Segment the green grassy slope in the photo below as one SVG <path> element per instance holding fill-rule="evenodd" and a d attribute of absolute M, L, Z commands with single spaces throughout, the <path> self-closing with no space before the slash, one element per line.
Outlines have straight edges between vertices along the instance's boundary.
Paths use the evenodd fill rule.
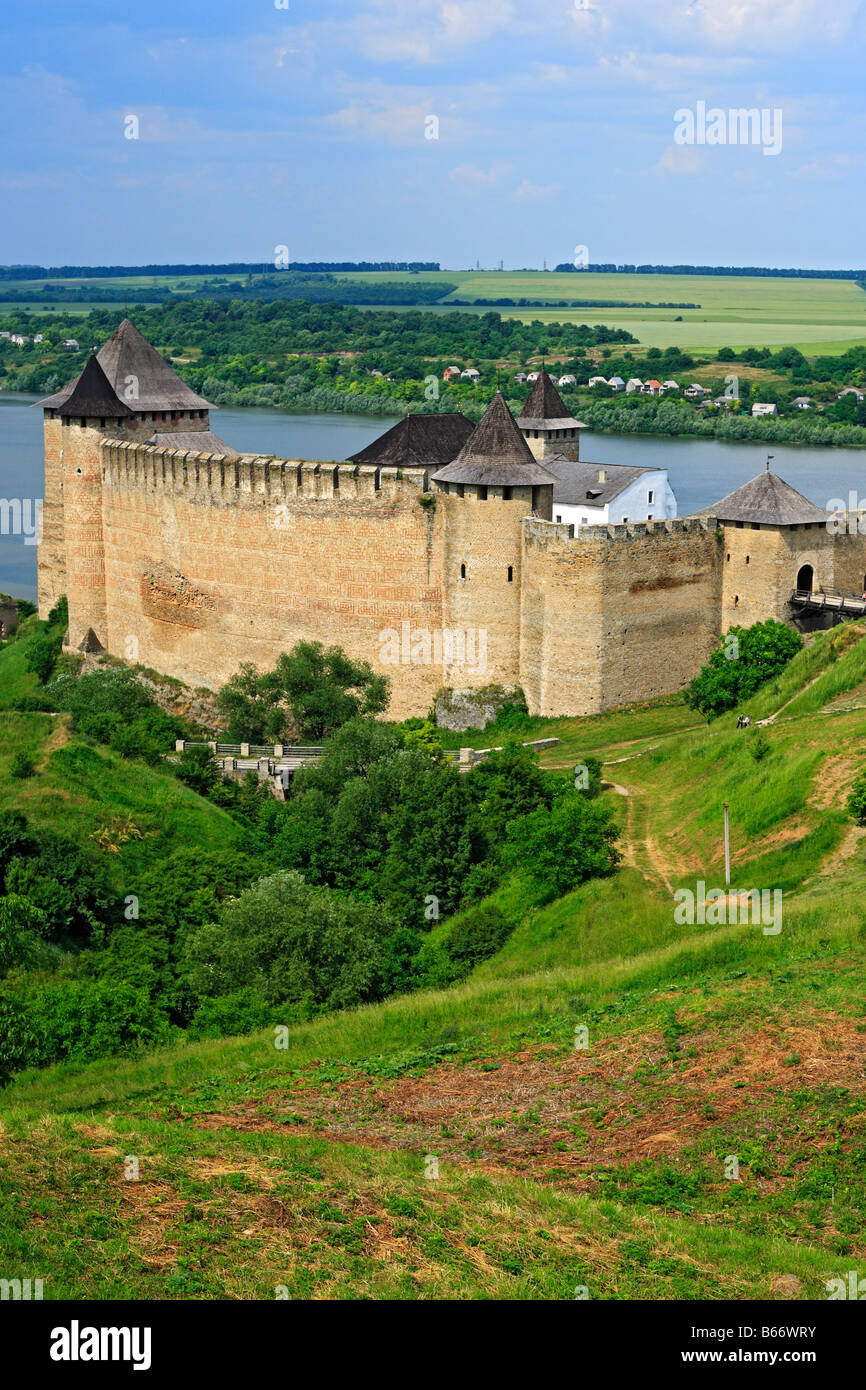
<path fill-rule="evenodd" d="M 0 1097 L 0 1253 L 11 1273 L 47 1274 L 46 1297 L 269 1298 L 283 1285 L 292 1297 L 571 1298 L 579 1285 L 593 1298 L 821 1298 L 824 1281 L 853 1269 L 866 1274 L 866 1200 L 860 1175 L 866 1155 L 866 935 L 864 839 L 843 812 L 848 785 L 866 759 L 866 709 L 856 708 L 866 649 L 859 624 L 818 636 L 771 689 L 754 698 L 771 751 L 759 760 L 731 715 L 707 727 L 676 703 L 550 725 L 563 742 L 543 755 L 553 767 L 590 750 L 602 757 L 623 831 L 624 867 L 616 876 L 520 914 L 520 884 L 500 890 L 522 920 L 504 947 L 463 982 L 289 1028 L 286 1050 L 268 1033 L 21 1075 Z M 760 924 L 679 925 L 674 918 L 674 888 L 721 881 L 721 804 L 731 809 L 734 883 L 784 889 L 783 930 L 766 936 Z M 139 1158 L 138 1180 L 123 1177 L 128 1155 Z"/>

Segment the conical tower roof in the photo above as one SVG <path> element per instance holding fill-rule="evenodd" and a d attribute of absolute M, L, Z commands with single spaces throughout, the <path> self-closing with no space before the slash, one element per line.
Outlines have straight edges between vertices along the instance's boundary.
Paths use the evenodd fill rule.
<path fill-rule="evenodd" d="M 827 521 L 828 514 L 813 503 L 768 469 L 758 475 L 711 507 L 704 513 L 721 521 L 761 523 L 767 525 L 786 526 Z"/>
<path fill-rule="evenodd" d="M 521 429 L 557 428 L 584 427 L 573 418 L 562 400 L 552 379 L 543 366 L 517 421 Z"/>
<path fill-rule="evenodd" d="M 486 411 L 454 461 L 433 475 L 433 481 L 500 486 L 510 485 L 527 486 L 542 484 L 553 484 L 556 480 L 533 456 L 501 392 L 497 391 Z"/>
<path fill-rule="evenodd" d="M 84 369 L 77 379 L 75 386 L 62 407 L 62 414 L 84 418 L 91 417 L 106 417 L 117 418 L 129 416 L 132 412 L 117 396 L 100 364 L 96 355 L 91 355 Z"/>
<path fill-rule="evenodd" d="M 98 361 L 117 397 L 128 404 L 132 413 L 159 412 L 165 413 L 214 408 L 185 384 L 174 370 L 130 321 L 125 318 L 97 354 Z M 80 380 L 80 376 L 70 382 L 58 393 L 37 403 L 42 408 L 63 409 Z"/>

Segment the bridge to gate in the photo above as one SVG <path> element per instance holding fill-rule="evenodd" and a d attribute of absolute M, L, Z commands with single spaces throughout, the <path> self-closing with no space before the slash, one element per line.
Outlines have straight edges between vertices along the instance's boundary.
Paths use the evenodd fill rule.
<path fill-rule="evenodd" d="M 866 597 L 862 595 L 847 595 L 836 589 L 822 586 L 819 590 L 797 589 L 791 592 L 790 605 L 799 611 L 817 612 L 821 611 L 834 612 L 841 618 L 858 618 L 866 616 Z"/>

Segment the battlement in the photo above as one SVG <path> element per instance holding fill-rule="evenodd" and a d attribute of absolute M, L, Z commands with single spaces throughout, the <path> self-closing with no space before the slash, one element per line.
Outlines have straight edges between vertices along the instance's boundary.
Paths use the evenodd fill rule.
<path fill-rule="evenodd" d="M 230 457 L 203 452 L 108 439 L 101 440 L 102 478 L 105 488 L 167 492 L 212 498 L 226 504 L 242 504 L 246 501 L 280 504 L 319 499 L 340 502 L 371 500 L 392 502 L 411 499 L 430 491 L 428 473 L 422 470 L 407 472 L 391 467 L 283 459 L 247 454 Z"/>
<path fill-rule="evenodd" d="M 695 518 L 678 518 L 618 524 L 583 525 L 577 531 L 573 524 L 551 522 L 535 517 L 527 517 L 524 522 L 524 533 L 527 539 L 540 540 L 572 541 L 577 544 L 604 541 L 616 541 L 620 542 L 651 537 L 688 536 L 715 531 L 719 524 L 715 518 L 703 516 Z"/>

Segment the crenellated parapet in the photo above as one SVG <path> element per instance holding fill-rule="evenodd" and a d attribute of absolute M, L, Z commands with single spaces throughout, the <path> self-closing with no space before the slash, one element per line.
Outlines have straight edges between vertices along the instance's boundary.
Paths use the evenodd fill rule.
<path fill-rule="evenodd" d="M 421 470 L 407 471 L 354 464 L 293 460 L 247 454 L 228 456 L 104 438 L 101 445 L 103 482 L 106 488 L 157 491 L 210 499 L 223 505 L 280 504 L 321 500 L 333 503 L 410 503 L 429 490 L 429 474 Z"/>

